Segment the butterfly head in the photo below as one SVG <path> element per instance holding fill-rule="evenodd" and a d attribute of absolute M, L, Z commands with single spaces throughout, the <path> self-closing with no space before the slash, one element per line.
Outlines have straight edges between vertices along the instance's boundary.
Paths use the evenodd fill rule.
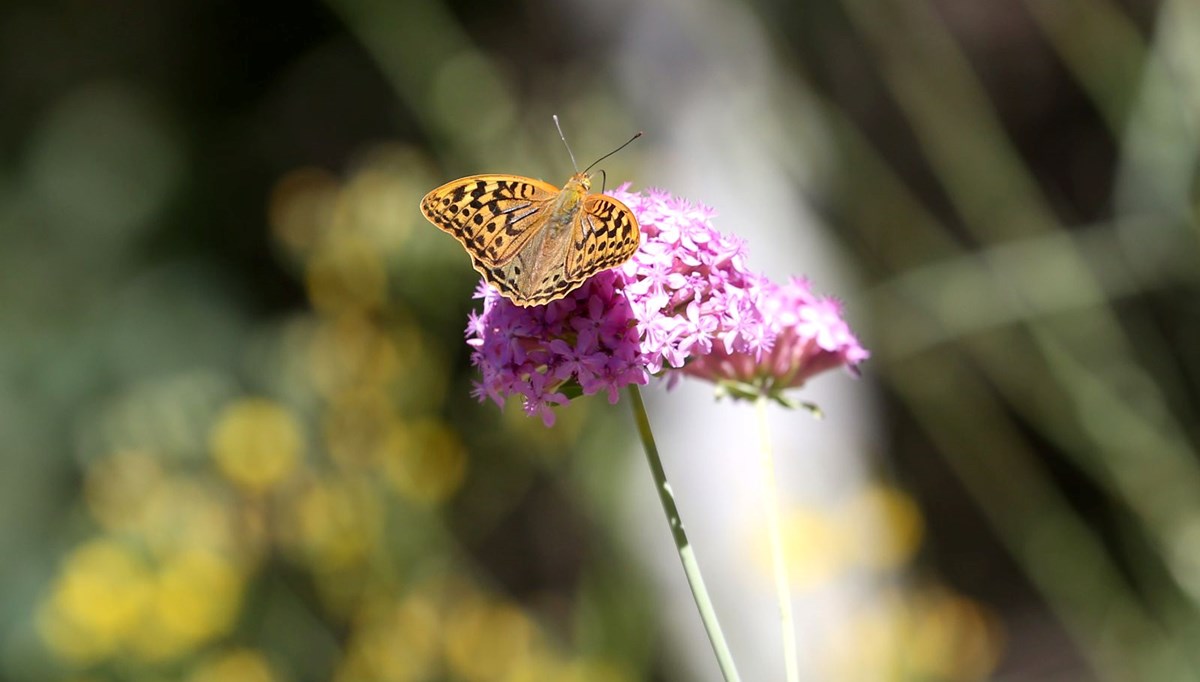
<path fill-rule="evenodd" d="M 560 209 L 565 210 L 573 210 L 574 206 L 584 198 L 590 192 L 591 184 L 591 176 L 585 173 L 581 172 L 570 177 L 559 194 L 558 201 Z"/>
<path fill-rule="evenodd" d="M 568 181 L 564 191 L 573 190 L 585 194 L 590 191 L 591 185 L 591 180 L 592 174 L 581 172 L 572 176 Z"/>

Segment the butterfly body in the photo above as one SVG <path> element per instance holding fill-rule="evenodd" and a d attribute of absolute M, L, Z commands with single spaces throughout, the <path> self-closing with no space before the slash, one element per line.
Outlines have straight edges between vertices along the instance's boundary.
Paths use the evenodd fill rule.
<path fill-rule="evenodd" d="M 560 189 L 542 181 L 513 175 L 492 174 L 469 176 L 446 184 L 428 193 L 421 202 L 422 212 L 431 223 L 455 237 L 470 255 L 473 267 L 505 297 L 522 307 L 539 305 L 564 297 L 598 272 L 620 265 L 630 258 L 639 246 L 639 228 L 633 212 L 617 200 L 603 195 L 590 194 L 590 178 L 584 173 L 577 173 Z"/>

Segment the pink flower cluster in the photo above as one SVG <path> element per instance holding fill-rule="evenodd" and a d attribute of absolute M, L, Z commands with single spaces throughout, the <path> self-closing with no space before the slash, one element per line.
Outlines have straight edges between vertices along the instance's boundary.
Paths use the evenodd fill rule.
<path fill-rule="evenodd" d="M 729 352 L 722 348 L 695 358 L 680 369 L 683 374 L 725 384 L 736 395 L 764 394 L 776 398 L 784 389 L 802 386 L 810 377 L 841 365 L 857 372 L 857 364 L 867 359 L 869 353 L 860 345 L 842 316 L 841 304 L 835 299 L 819 297 L 812 293 L 806 280 L 794 277 L 782 286 L 762 278 L 757 309 L 769 330 L 771 344 L 745 352 Z"/>
<path fill-rule="evenodd" d="M 612 193 L 635 213 L 642 230 L 642 246 L 632 259 L 621 267 L 598 274 L 561 300 L 530 308 L 517 307 L 482 281 L 476 295 L 484 301 L 482 313 L 471 313 L 466 333 L 473 361 L 483 375 L 474 392 L 481 400 L 490 397 L 501 405 L 508 396 L 522 395 L 527 414 L 541 416 L 547 427 L 554 422 L 553 406 L 566 403 L 571 395 L 605 393 L 616 403 L 619 388 L 632 384 L 646 384 L 650 375 L 666 374 L 671 383 L 682 373 L 734 387 L 733 395 L 763 394 L 777 397 L 782 389 L 800 386 L 814 374 L 840 365 L 852 368 L 869 356 L 852 334 L 836 301 L 815 296 L 803 280 L 794 279 L 780 286 L 746 268 L 744 242 L 712 228 L 713 211 L 657 191 L 630 193 L 625 185 Z"/>

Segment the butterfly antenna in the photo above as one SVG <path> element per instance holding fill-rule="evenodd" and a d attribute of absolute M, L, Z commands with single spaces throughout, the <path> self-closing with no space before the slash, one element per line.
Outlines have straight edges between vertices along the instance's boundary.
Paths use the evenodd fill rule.
<path fill-rule="evenodd" d="M 569 155 L 571 159 L 574 169 L 578 173 L 578 167 L 570 147 L 566 140 L 560 125 L 557 114 L 554 114 L 552 117 L 562 140 L 567 149 Z"/>
<path fill-rule="evenodd" d="M 634 141 L 642 136 L 644 133 L 640 131 L 619 147 L 601 157 L 586 168 L 583 172 L 585 174 L 592 168 L 605 159 L 615 154 L 623 149 Z"/>

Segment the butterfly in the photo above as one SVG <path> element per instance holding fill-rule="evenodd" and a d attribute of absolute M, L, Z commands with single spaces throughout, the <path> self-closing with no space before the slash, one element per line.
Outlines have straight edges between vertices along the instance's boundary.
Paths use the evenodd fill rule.
<path fill-rule="evenodd" d="M 475 270 L 504 296 L 520 307 L 538 306 L 564 297 L 597 273 L 624 264 L 640 246 L 640 229 L 635 215 L 625 204 L 607 195 L 590 193 L 592 167 L 641 136 L 640 132 L 623 145 L 571 177 L 561 189 L 540 180 L 509 174 L 482 174 L 456 179 L 429 192 L 421 201 L 421 211 L 432 224 L 453 236 L 468 252 Z"/>

